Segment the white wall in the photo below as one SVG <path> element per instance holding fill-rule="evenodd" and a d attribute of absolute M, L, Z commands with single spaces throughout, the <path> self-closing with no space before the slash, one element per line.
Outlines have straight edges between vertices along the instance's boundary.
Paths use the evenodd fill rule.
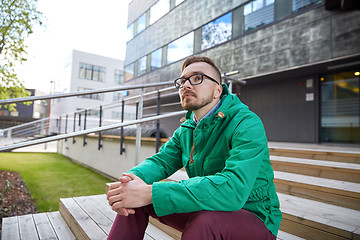
<path fill-rule="evenodd" d="M 73 138 L 66 139 L 68 141 L 62 140 L 58 142 L 58 152 L 63 155 L 75 161 L 99 171 L 114 178 L 119 178 L 125 172 L 135 166 L 135 137 L 125 137 L 124 142 L 125 154 L 120 155 L 120 137 L 111 137 L 103 136 L 101 141 L 103 146 L 99 151 L 98 148 L 98 136 L 87 136 L 86 139 L 87 144 L 83 147 L 83 137 L 75 137 L 76 142 L 73 145 Z M 155 154 L 155 139 L 143 138 L 141 146 L 141 161 Z M 167 140 L 162 139 L 162 143 Z"/>

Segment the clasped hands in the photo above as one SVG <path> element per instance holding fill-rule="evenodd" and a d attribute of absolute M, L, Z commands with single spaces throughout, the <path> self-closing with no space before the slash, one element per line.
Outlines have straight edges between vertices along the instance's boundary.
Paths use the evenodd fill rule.
<path fill-rule="evenodd" d="M 119 177 L 119 182 L 112 183 L 107 194 L 107 198 L 110 206 L 111 206 L 113 211 L 117 212 L 118 214 L 127 216 L 130 214 L 134 214 L 135 212 L 134 208 L 137 208 L 148 205 L 152 203 L 152 185 L 148 185 L 141 179 L 135 175 L 131 173 L 123 173 L 123 177 Z"/>

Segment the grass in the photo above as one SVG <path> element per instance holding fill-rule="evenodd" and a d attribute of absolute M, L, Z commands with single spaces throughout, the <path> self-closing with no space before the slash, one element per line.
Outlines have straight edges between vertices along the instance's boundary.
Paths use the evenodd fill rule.
<path fill-rule="evenodd" d="M 35 201 L 36 207 L 38 212 L 58 211 L 59 207 L 59 199 L 62 198 L 101 194 L 105 193 L 105 183 L 112 181 L 102 175 L 71 161 L 67 158 L 57 153 L 0 153 L 0 170 L 7 171 L 12 171 L 19 172 L 29 191 Z"/>

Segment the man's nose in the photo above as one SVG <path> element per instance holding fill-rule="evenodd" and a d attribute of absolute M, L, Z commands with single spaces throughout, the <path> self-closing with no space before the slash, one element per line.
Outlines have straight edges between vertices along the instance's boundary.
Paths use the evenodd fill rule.
<path fill-rule="evenodd" d="M 183 87 L 184 88 L 190 88 L 192 86 L 189 79 L 187 79 L 184 84 Z"/>

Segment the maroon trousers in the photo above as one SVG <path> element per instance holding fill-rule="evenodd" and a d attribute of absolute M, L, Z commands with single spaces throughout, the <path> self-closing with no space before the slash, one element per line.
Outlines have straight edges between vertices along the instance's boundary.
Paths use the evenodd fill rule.
<path fill-rule="evenodd" d="M 178 213 L 159 217 L 156 215 L 152 205 L 148 205 L 140 208 L 135 209 L 135 214 L 127 216 L 117 215 L 110 232 L 108 236 L 108 240 L 122 239 L 135 240 L 142 240 L 149 221 L 149 215 L 157 219 L 161 222 L 174 228 L 182 232 L 182 240 L 212 240 L 210 239 L 219 240 L 273 240 L 277 239 L 266 227 L 264 223 L 252 213 L 242 209 L 238 211 L 234 212 L 208 211 L 202 211 L 187 213 Z"/>

